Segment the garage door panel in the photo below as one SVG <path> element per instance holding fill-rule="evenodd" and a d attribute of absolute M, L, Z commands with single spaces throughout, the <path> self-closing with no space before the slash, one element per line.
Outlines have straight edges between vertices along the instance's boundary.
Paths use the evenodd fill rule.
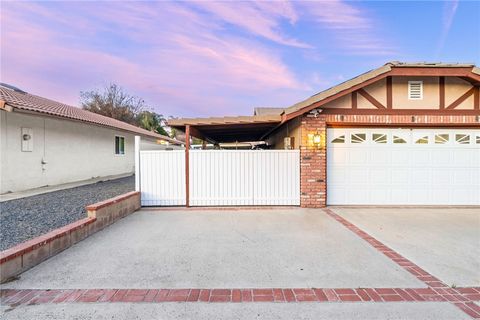
<path fill-rule="evenodd" d="M 431 164 L 431 152 L 428 150 L 421 150 L 415 148 L 411 150 L 412 154 L 410 158 L 410 164 L 413 166 L 430 166 Z"/>
<path fill-rule="evenodd" d="M 391 180 L 390 170 L 387 168 L 374 168 L 370 170 L 369 171 L 369 181 L 374 184 L 384 184 L 389 185 Z"/>
<path fill-rule="evenodd" d="M 373 149 L 369 149 L 369 163 L 376 165 L 386 165 L 390 164 L 390 160 L 391 154 L 388 148 L 384 149 L 380 149 L 380 150 L 372 148 Z"/>
<path fill-rule="evenodd" d="M 341 168 L 336 168 L 332 170 L 329 174 L 327 178 L 328 179 L 330 184 L 333 185 L 341 184 L 342 185 L 347 183 L 346 177 L 346 173 L 344 167 L 339 167 Z"/>
<path fill-rule="evenodd" d="M 348 162 L 349 164 L 358 165 L 363 165 L 367 163 L 368 163 L 368 150 L 361 149 L 357 148 L 351 148 L 353 149 L 348 149 L 344 152 L 348 152 L 348 157 L 349 161 Z"/>
<path fill-rule="evenodd" d="M 406 168 L 392 168 L 390 169 L 391 173 L 391 181 L 392 185 L 399 184 L 408 184 L 409 182 L 409 170 Z"/>
<path fill-rule="evenodd" d="M 338 148 L 332 148 L 332 144 L 328 144 L 327 183 L 327 204 L 418 205 L 480 205 L 480 145 L 473 139 L 461 143 L 456 141 L 458 132 L 472 136 L 480 136 L 480 130 L 432 129 L 393 129 L 379 128 L 373 129 L 337 128 L 335 134 L 350 137 L 352 133 L 365 132 L 368 139 L 357 144 L 346 143 L 342 144 L 341 155 L 337 156 Z M 374 134 L 386 134 L 388 138 L 386 143 L 379 143 L 372 138 Z M 334 159 L 342 159 L 347 161 L 334 161 Z"/>
<path fill-rule="evenodd" d="M 403 166 L 409 163 L 409 157 L 408 148 L 400 148 L 392 147 L 390 151 L 391 153 L 391 164 L 394 166 Z"/>
<path fill-rule="evenodd" d="M 361 167 L 354 167 L 349 170 L 349 174 L 347 179 L 347 183 L 355 184 L 356 185 L 365 183 L 368 177 L 368 171 Z"/>

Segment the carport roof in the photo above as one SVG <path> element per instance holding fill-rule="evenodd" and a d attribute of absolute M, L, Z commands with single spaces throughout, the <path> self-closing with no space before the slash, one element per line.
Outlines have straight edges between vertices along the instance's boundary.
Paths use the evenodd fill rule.
<path fill-rule="evenodd" d="M 195 118 L 172 119 L 168 121 L 168 125 L 174 128 L 184 131 L 187 125 L 191 127 L 192 135 L 199 138 L 216 142 L 234 142 L 257 141 L 274 129 L 281 123 L 282 119 L 281 114 L 267 114 L 269 115 L 247 116 L 225 117 Z"/>

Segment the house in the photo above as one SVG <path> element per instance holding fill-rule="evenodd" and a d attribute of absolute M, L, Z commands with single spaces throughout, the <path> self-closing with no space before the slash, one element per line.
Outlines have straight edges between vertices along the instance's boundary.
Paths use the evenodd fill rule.
<path fill-rule="evenodd" d="M 24 92 L 8 85 L 0 86 L 1 183 L 0 194 L 21 191 L 34 188 L 61 184 L 101 177 L 130 173 L 134 173 L 134 135 L 140 135 L 146 143 L 150 142 L 152 148 L 165 148 L 170 144 L 177 145 L 178 141 L 114 119 Z"/>
<path fill-rule="evenodd" d="M 229 142 L 264 141 L 273 149 L 292 149 L 300 151 L 300 205 L 304 207 L 322 207 L 328 205 L 480 205 L 480 69 L 471 64 L 417 63 L 390 62 L 376 69 L 367 72 L 286 108 L 257 108 L 253 116 L 177 119 L 169 121 L 169 125 L 211 143 Z M 277 169 L 275 174 L 281 176 L 283 170 Z"/>

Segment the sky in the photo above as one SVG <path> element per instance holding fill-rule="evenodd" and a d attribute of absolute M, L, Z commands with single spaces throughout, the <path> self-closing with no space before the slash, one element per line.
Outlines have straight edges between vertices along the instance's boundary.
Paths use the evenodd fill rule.
<path fill-rule="evenodd" d="M 476 1 L 307 1 L 224 2 L 202 1 L 169 2 L 137 1 L 62 1 L 22 2 L 1 0 L 1 81 L 18 87 L 27 92 L 76 106 L 80 105 L 80 92 L 101 88 L 111 83 L 118 84 L 131 94 L 143 98 L 151 109 L 166 116 L 193 117 L 236 115 L 252 115 L 254 107 L 288 107 L 316 93 L 391 61 L 470 62 L 480 65 L 480 2 Z"/>

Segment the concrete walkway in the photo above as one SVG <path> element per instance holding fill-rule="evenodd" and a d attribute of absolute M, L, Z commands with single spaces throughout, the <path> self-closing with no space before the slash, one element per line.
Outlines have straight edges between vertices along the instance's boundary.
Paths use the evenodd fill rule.
<path fill-rule="evenodd" d="M 295 319 L 310 320 L 358 320 L 362 319 L 375 320 L 454 320 L 472 319 L 449 303 L 430 302 L 419 304 L 401 302 L 403 303 L 365 304 L 277 304 L 273 303 L 251 304 L 247 307 L 243 304 L 138 304 L 94 304 L 48 305 L 26 306 L 13 309 L 3 314 L 3 319 L 8 320 L 33 319 L 38 320 L 49 319 L 77 319 L 81 320 L 92 319 L 98 320 L 123 319 L 129 320 L 133 319 L 154 320 L 171 319 L 194 320 L 237 319 L 290 320 Z M 9 310 L 4 306 L 2 311 Z"/>
<path fill-rule="evenodd" d="M 83 186 L 100 182 L 112 180 L 130 176 L 132 176 L 132 173 L 127 173 L 125 174 L 113 175 L 95 178 L 84 180 L 52 186 L 48 186 L 37 188 L 16 192 L 0 194 L 0 203 L 2 202 L 19 199 L 52 192 L 62 190 Z"/>

